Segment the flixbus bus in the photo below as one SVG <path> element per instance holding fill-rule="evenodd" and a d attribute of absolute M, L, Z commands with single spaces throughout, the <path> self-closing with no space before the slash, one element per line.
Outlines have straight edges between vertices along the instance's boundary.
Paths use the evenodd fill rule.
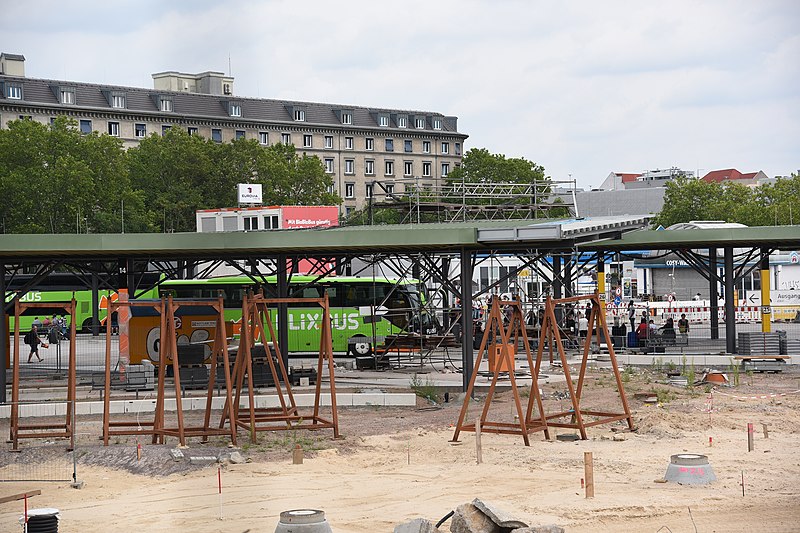
<path fill-rule="evenodd" d="M 368 355 L 372 353 L 374 343 L 379 342 L 387 335 L 411 332 L 436 333 L 438 327 L 435 317 L 424 307 L 427 299 L 424 285 L 416 280 L 394 280 L 386 278 L 360 277 L 334 277 L 319 279 L 315 277 L 294 275 L 290 278 L 288 296 L 294 298 L 320 298 L 328 294 L 332 327 L 332 343 L 334 352 L 346 352 L 353 356 Z M 175 298 L 216 299 L 221 290 L 224 298 L 226 322 L 240 323 L 242 298 L 246 291 L 263 289 L 266 298 L 277 298 L 276 276 L 255 276 L 257 282 L 246 276 L 229 276 L 206 279 L 184 280 L 165 280 L 149 294 L 144 294 L 141 298 L 153 298 L 170 294 Z M 289 304 L 287 317 L 289 330 L 288 353 L 310 353 L 319 350 L 321 309 L 315 302 Z M 193 344 L 214 337 L 207 328 L 214 329 L 213 316 L 202 319 L 182 319 L 178 343 Z M 157 361 L 158 343 L 157 325 L 154 321 L 147 335 L 146 355 L 134 353 L 136 340 L 132 339 L 131 363 L 144 357 Z M 275 313 L 273 320 L 278 321 Z"/>

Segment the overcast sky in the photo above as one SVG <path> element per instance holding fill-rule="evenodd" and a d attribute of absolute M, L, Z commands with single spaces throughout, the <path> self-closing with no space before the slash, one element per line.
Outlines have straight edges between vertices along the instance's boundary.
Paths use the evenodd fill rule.
<path fill-rule="evenodd" d="M 763 170 L 769 175 L 785 175 L 800 169 L 800 1 L 792 0 L 628 2 L 610 0 L 552 1 L 307 1 L 166 1 L 162 0 L 53 2 L 4 2 L 0 22 L 0 51 L 25 55 L 27 76 L 152 88 L 152 73 L 167 70 L 191 72 L 232 70 L 235 93 L 241 96 L 300 100 L 439 112 L 459 117 L 459 131 L 469 135 L 465 148 L 478 147 L 540 163 L 554 179 L 575 179 L 581 187 L 598 186 L 610 171 L 635 172 L 673 166 L 701 172 L 732 167 L 744 172 Z"/>

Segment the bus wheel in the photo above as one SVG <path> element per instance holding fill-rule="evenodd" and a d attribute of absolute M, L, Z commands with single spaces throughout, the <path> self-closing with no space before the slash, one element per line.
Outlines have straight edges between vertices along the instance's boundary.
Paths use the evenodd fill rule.
<path fill-rule="evenodd" d="M 348 346 L 348 353 L 354 357 L 365 356 L 372 355 L 372 347 L 371 343 L 366 340 L 366 337 L 356 337 Z"/>
<path fill-rule="evenodd" d="M 81 328 L 81 332 L 84 333 L 91 333 L 92 329 L 92 318 L 90 317 L 86 319 L 82 322 Z"/>

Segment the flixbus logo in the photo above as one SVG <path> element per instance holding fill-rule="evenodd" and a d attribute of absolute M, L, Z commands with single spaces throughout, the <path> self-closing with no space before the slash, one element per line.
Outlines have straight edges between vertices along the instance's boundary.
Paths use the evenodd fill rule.
<path fill-rule="evenodd" d="M 322 312 L 301 312 L 288 315 L 288 324 L 289 330 L 296 331 L 306 331 L 319 330 L 321 325 Z M 357 330 L 360 326 L 358 313 L 331 313 L 331 324 L 334 329 L 343 330 Z M 273 315 L 273 321 L 277 327 L 277 315 Z"/>

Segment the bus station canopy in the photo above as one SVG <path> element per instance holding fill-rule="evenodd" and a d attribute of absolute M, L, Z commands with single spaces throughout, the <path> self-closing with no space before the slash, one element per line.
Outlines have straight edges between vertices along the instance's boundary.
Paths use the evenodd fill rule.
<path fill-rule="evenodd" d="M 800 225 L 788 226 L 739 227 L 699 229 L 679 229 L 658 231 L 643 229 L 626 233 L 616 238 L 602 239 L 577 245 L 583 251 L 622 251 L 645 250 L 682 250 L 716 248 L 764 248 L 776 250 L 800 250 Z"/>
<path fill-rule="evenodd" d="M 310 256 L 321 256 L 343 254 L 367 254 L 391 252 L 409 253 L 429 251 L 487 250 L 561 249 L 573 248 L 577 243 L 612 237 L 647 226 L 648 216 L 615 216 L 560 220 L 545 219 L 535 220 L 479 221 L 431 224 L 363 226 L 242 232 L 142 234 L 56 234 L 34 235 L 12 234 L 0 235 L 0 261 L 7 263 L 58 260 L 106 260 L 126 258 L 171 259 L 224 259 L 238 257 L 259 257 L 300 254 Z"/>

